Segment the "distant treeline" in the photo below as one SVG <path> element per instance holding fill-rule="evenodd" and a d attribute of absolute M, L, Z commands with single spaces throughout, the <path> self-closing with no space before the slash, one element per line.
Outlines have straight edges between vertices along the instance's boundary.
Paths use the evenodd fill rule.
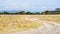
<path fill-rule="evenodd" d="M 41 12 L 34 12 L 36 13 L 31 12 L 27 12 L 23 11 L 12 13 L 6 11 L 2 12 L 0 12 L 0 14 L 9 14 L 13 15 L 16 14 L 27 15 L 43 15 L 54 14 L 60 14 L 60 8 L 57 8 L 53 11 L 51 11 L 47 10 L 40 13 Z"/>
<path fill-rule="evenodd" d="M 27 15 L 31 15 L 40 14 L 40 12 L 34 12 L 36 13 L 32 12 L 28 12 L 24 11 L 16 12 L 13 13 L 4 11 L 5 12 L 0 12 L 0 16 L 2 14 L 9 14 L 13 15 L 16 14 Z"/>

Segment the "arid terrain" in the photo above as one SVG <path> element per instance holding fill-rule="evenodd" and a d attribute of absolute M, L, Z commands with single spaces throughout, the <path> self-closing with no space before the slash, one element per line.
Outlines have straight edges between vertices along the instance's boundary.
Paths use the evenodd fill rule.
<path fill-rule="evenodd" d="M 50 21 L 53 22 L 60 23 L 60 15 L 36 15 L 38 16 L 34 15 L 35 16 L 31 15 L 33 16 L 28 18 L 36 18 L 40 20 Z"/>
<path fill-rule="evenodd" d="M 60 15 L 0 15 L 0 34 L 60 34 Z"/>

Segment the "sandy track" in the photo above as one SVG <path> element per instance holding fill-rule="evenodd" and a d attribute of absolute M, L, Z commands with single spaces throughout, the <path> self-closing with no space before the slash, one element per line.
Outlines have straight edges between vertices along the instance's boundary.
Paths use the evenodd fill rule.
<path fill-rule="evenodd" d="M 35 21 L 33 22 L 42 23 L 45 25 L 42 27 L 40 27 L 36 29 L 28 31 L 20 32 L 12 33 L 15 34 L 60 34 L 60 24 L 53 22 L 46 21 L 35 19 L 37 18 L 26 18 L 26 20 Z"/>
<path fill-rule="evenodd" d="M 25 20 L 27 20 L 39 23 L 43 23 L 44 25 L 44 26 L 34 29 L 27 31 L 19 32 L 9 33 L 12 34 L 60 34 L 60 24 L 53 22 L 46 21 L 37 19 L 38 18 L 30 18 L 26 17 Z M 3 34 L 4 34 L 4 33 L 3 32 Z"/>

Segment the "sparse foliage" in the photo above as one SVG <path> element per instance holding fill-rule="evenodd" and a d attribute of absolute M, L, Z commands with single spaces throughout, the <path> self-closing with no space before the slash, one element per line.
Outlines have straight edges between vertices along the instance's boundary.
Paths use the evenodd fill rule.
<path fill-rule="evenodd" d="M 51 11 L 47 10 L 40 13 L 41 12 L 35 12 L 35 13 L 28 11 L 29 12 L 21 11 L 13 13 L 12 13 L 5 11 L 1 13 L 0 11 L 0 14 L 19 14 L 26 15 L 24 14 L 29 15 L 34 15 L 38 14 L 38 15 L 42 14 L 46 15 L 47 14 L 60 14 L 60 8 L 56 8 L 55 11 Z"/>

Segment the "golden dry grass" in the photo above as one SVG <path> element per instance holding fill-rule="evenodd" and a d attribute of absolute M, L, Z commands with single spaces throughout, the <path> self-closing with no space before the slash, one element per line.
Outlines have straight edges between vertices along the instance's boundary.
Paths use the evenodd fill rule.
<path fill-rule="evenodd" d="M 44 20 L 53 22 L 60 23 L 60 15 L 39 15 L 35 16 L 29 17 L 30 18 L 34 17 L 32 18 L 38 18 L 40 20 Z"/>
<path fill-rule="evenodd" d="M 53 22 L 60 23 L 60 15 L 51 15 L 53 16 L 50 15 L 48 16 L 41 16 L 44 17 L 40 19 L 44 20 L 51 21 Z"/>
<path fill-rule="evenodd" d="M 60 15 L 0 15 L 0 33 L 5 32 L 9 32 L 7 31 L 11 32 L 9 31 L 13 32 L 20 31 L 18 32 L 23 31 L 33 29 L 39 27 L 43 25 L 42 23 L 38 23 L 27 20 L 25 20 L 26 17 L 31 18 L 35 18 L 41 20 L 52 21 L 53 22 L 60 23 Z"/>
<path fill-rule="evenodd" d="M 26 19 L 24 18 L 29 16 L 25 16 L 21 15 L 23 16 L 19 15 L 21 16 L 17 15 L 0 15 L 0 33 L 3 32 L 8 32 L 8 31 L 14 32 L 19 31 L 20 32 L 21 31 L 33 29 L 41 26 L 42 24 L 34 22 L 28 20 L 24 20 Z M 11 30 L 12 30 L 13 31 L 11 31 Z"/>
<path fill-rule="evenodd" d="M 41 16 L 37 15 L 39 16 L 34 16 L 34 17 L 39 19 L 40 20 L 52 21 L 53 22 L 60 23 L 60 15 L 39 15 Z"/>

